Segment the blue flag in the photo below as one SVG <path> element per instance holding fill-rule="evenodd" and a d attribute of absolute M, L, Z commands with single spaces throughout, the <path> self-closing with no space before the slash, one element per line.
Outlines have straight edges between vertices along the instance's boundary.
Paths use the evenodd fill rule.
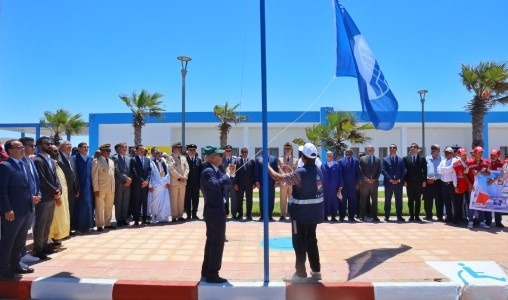
<path fill-rule="evenodd" d="M 337 36 L 337 59 L 336 76 L 348 76 L 357 78 L 362 107 L 362 114 L 361 118 L 365 120 L 370 120 L 377 129 L 388 130 L 392 129 L 394 125 L 398 109 L 398 103 L 393 94 L 376 60 L 362 35 L 345 9 L 339 2 L 339 0 L 335 0 Z"/>

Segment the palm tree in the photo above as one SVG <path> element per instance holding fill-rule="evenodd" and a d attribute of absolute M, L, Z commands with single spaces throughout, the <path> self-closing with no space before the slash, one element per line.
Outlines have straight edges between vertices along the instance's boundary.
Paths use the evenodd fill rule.
<path fill-rule="evenodd" d="M 508 90 L 508 69 L 505 63 L 489 62 L 482 62 L 477 66 L 462 65 L 462 69 L 459 74 L 468 91 L 473 91 L 474 97 L 469 102 L 466 108 L 472 116 L 472 147 L 480 146 L 484 147 L 483 135 L 484 121 L 484 117 L 489 110 L 497 104 L 506 104 L 508 101 L 508 97 L 506 94 Z"/>
<path fill-rule="evenodd" d="M 44 118 L 40 118 L 40 124 L 44 127 L 48 128 L 52 133 L 52 138 L 54 143 L 58 146 L 61 140 L 61 136 L 64 132 L 68 137 L 72 134 L 79 134 L 87 125 L 85 121 L 81 119 L 82 115 L 80 113 L 73 115 L 67 111 L 62 108 L 53 113 L 48 111 L 44 112 Z"/>
<path fill-rule="evenodd" d="M 140 145 L 142 140 L 141 134 L 142 128 L 146 123 L 146 116 L 162 118 L 162 102 L 160 99 L 164 95 L 157 93 L 151 94 L 143 89 L 139 95 L 135 92 L 133 92 L 131 97 L 124 95 L 119 96 L 122 101 L 126 104 L 133 114 L 134 141 L 134 145 Z"/>
<path fill-rule="evenodd" d="M 235 125 L 240 122 L 248 119 L 247 116 L 236 114 L 235 109 L 240 105 L 238 104 L 231 108 L 228 105 L 227 100 L 224 106 L 219 105 L 215 105 L 213 111 L 214 115 L 218 118 L 221 123 L 217 126 L 220 133 L 220 146 L 223 147 L 227 145 L 227 136 L 232 126 L 230 123 L 234 123 Z"/>
<path fill-rule="evenodd" d="M 317 146 L 323 146 L 326 150 L 331 151 L 338 157 L 348 147 L 346 142 L 353 144 L 362 144 L 372 139 L 366 135 L 365 130 L 374 129 L 374 126 L 370 123 L 366 123 L 362 125 L 358 125 L 358 119 L 352 112 L 342 111 L 327 113 L 327 124 L 323 124 L 315 125 L 311 128 L 306 128 L 306 135 L 309 141 Z M 300 145 L 305 142 L 302 138 L 293 139 L 293 142 Z"/>

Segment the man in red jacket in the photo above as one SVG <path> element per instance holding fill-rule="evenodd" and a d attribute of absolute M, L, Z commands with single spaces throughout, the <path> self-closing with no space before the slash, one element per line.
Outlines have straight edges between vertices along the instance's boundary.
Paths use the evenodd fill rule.
<path fill-rule="evenodd" d="M 464 220 L 468 213 L 464 214 L 464 203 L 466 203 L 469 208 L 470 198 L 470 193 L 473 189 L 473 185 L 470 181 L 465 171 L 467 167 L 466 160 L 467 162 L 467 151 L 463 148 L 459 148 L 457 151 L 457 157 L 452 164 L 456 174 L 457 180 L 454 187 L 455 193 L 454 214 L 454 223 L 459 224 Z M 467 212 L 467 208 L 465 211 Z"/>

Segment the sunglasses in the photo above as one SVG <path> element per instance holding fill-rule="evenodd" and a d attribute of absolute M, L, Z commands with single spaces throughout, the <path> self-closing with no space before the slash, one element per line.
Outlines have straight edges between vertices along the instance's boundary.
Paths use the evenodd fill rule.
<path fill-rule="evenodd" d="M 101 151 L 110 152 L 111 152 L 111 149 L 104 149 Z"/>
<path fill-rule="evenodd" d="M 54 153 L 58 153 L 60 151 L 58 150 L 53 150 L 50 152 Z"/>
<path fill-rule="evenodd" d="M 225 152 L 232 152 L 232 150 L 225 150 Z"/>
<path fill-rule="evenodd" d="M 88 149 L 90 147 L 88 146 L 82 146 L 78 148 L 83 148 Z"/>
<path fill-rule="evenodd" d="M 388 147 L 391 149 L 397 149 L 397 147 Z"/>
<path fill-rule="evenodd" d="M 247 154 L 249 152 L 245 151 L 240 152 L 243 154 Z"/>

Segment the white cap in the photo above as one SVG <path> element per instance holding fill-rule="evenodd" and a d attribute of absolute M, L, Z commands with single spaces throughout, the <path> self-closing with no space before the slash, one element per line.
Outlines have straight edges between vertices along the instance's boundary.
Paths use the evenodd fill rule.
<path fill-rule="evenodd" d="M 311 143 L 306 143 L 303 147 L 302 151 L 303 155 L 304 155 L 309 158 L 314 159 L 317 157 L 317 148 Z"/>

